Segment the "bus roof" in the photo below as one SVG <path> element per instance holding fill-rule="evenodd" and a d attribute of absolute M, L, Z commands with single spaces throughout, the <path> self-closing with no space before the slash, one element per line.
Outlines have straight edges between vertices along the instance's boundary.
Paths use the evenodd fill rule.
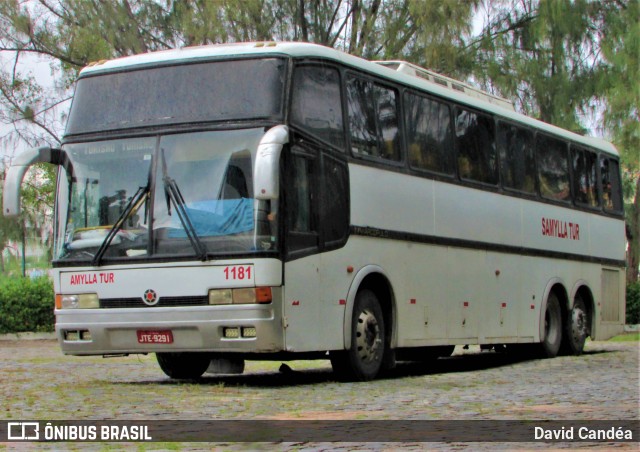
<path fill-rule="evenodd" d="M 413 87 L 456 102 L 471 107 L 494 114 L 505 119 L 520 123 L 534 128 L 617 156 L 618 152 L 613 144 L 598 138 L 583 136 L 513 111 L 506 103 L 496 102 L 454 90 L 414 75 L 407 71 L 399 70 L 334 49 L 316 44 L 295 42 L 252 42 L 246 43 L 219 44 L 167 50 L 147 53 L 110 60 L 105 60 L 90 64 L 80 72 L 80 77 L 173 62 L 193 62 L 228 58 L 258 56 L 288 56 L 298 58 L 317 58 L 335 61 L 352 68 L 362 70 L 409 87 Z M 493 96 L 487 92 L 486 96 Z"/>

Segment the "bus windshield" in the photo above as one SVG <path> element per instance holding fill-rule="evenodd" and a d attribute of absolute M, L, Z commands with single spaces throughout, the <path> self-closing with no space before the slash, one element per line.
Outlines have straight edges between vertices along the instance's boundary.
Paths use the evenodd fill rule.
<path fill-rule="evenodd" d="M 66 131 L 67 136 L 94 132 L 154 126 L 221 121 L 256 119 L 281 119 L 286 60 L 279 58 L 264 58 L 187 64 L 153 67 L 99 75 L 86 76 L 78 80 Z"/>
<path fill-rule="evenodd" d="M 71 163 L 72 173 L 60 179 L 59 190 L 57 259 L 88 261 L 96 264 L 103 260 L 163 257 L 184 255 L 204 258 L 210 254 L 232 254 L 276 250 L 276 228 L 269 201 L 253 199 L 253 161 L 265 128 L 176 134 L 157 137 L 133 138 L 65 145 L 64 149 Z"/>

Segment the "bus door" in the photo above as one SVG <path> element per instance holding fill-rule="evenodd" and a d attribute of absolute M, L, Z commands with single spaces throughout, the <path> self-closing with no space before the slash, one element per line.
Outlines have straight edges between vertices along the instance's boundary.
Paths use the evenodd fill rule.
<path fill-rule="evenodd" d="M 286 219 L 286 247 L 284 316 L 286 345 L 288 350 L 298 351 L 341 348 L 343 344 L 344 305 L 339 304 L 339 300 L 345 297 L 348 289 L 348 279 L 340 288 L 331 271 L 342 265 L 345 269 L 348 264 L 339 262 L 342 253 L 337 252 L 346 242 L 349 229 L 349 193 L 347 163 L 306 146 L 295 145 L 285 157 L 284 212 Z"/>

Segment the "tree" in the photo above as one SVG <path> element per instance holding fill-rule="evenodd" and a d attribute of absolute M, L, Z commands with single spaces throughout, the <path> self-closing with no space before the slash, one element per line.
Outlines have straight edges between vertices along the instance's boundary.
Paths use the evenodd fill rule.
<path fill-rule="evenodd" d="M 627 282 L 637 281 L 640 261 L 640 127 L 640 87 L 638 83 L 640 50 L 640 9 L 638 0 L 588 1 L 524 0 L 517 3 L 504 1 L 488 2 L 486 24 L 481 36 L 468 47 L 478 54 L 478 64 L 474 73 L 486 87 L 508 98 L 516 99 L 516 108 L 526 114 L 582 134 L 586 133 L 584 117 L 593 116 L 593 110 L 604 109 L 604 124 L 621 153 L 626 191 L 627 238 L 629 243 Z"/>
<path fill-rule="evenodd" d="M 618 145 L 625 168 L 624 172 L 627 225 L 626 229 L 629 244 L 628 257 L 627 280 L 629 284 L 639 281 L 640 251 L 640 85 L 637 80 L 640 73 L 640 2 L 635 0 L 613 2 L 616 8 L 611 8 L 605 16 L 606 30 L 602 37 L 602 52 L 607 65 L 607 76 L 603 81 L 606 107 L 604 117 L 608 129 L 612 131 L 614 142 Z"/>
<path fill-rule="evenodd" d="M 570 1 L 542 0 L 524 0 L 517 3 L 504 1 L 490 2 L 487 8 L 487 23 L 480 38 L 469 46 L 477 55 L 478 65 L 474 73 L 484 85 L 507 98 L 515 99 L 518 110 L 546 122 L 580 133 L 585 132 L 582 118 L 592 105 L 597 96 L 600 68 L 598 39 L 602 24 L 602 12 L 599 3 L 585 0 Z"/>

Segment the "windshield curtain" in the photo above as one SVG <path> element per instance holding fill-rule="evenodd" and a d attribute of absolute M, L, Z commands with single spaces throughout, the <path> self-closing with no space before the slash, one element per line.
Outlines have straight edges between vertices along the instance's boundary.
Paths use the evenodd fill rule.
<path fill-rule="evenodd" d="M 65 134 L 72 135 L 102 131 L 172 124 L 178 124 L 228 120 L 278 118 L 282 117 L 286 60 L 279 58 L 249 59 L 155 67 L 85 77 L 78 80 Z"/>
<path fill-rule="evenodd" d="M 58 260 L 94 260 L 99 253 L 99 260 L 118 260 L 137 257 L 205 256 L 209 254 L 233 254 L 275 250 L 277 228 L 271 219 L 276 217 L 268 202 L 253 199 L 253 165 L 258 144 L 264 133 L 264 128 L 204 132 L 65 145 L 74 173 L 59 179 L 58 197 L 59 233 L 56 251 Z M 110 243 L 103 244 L 110 235 Z"/>

